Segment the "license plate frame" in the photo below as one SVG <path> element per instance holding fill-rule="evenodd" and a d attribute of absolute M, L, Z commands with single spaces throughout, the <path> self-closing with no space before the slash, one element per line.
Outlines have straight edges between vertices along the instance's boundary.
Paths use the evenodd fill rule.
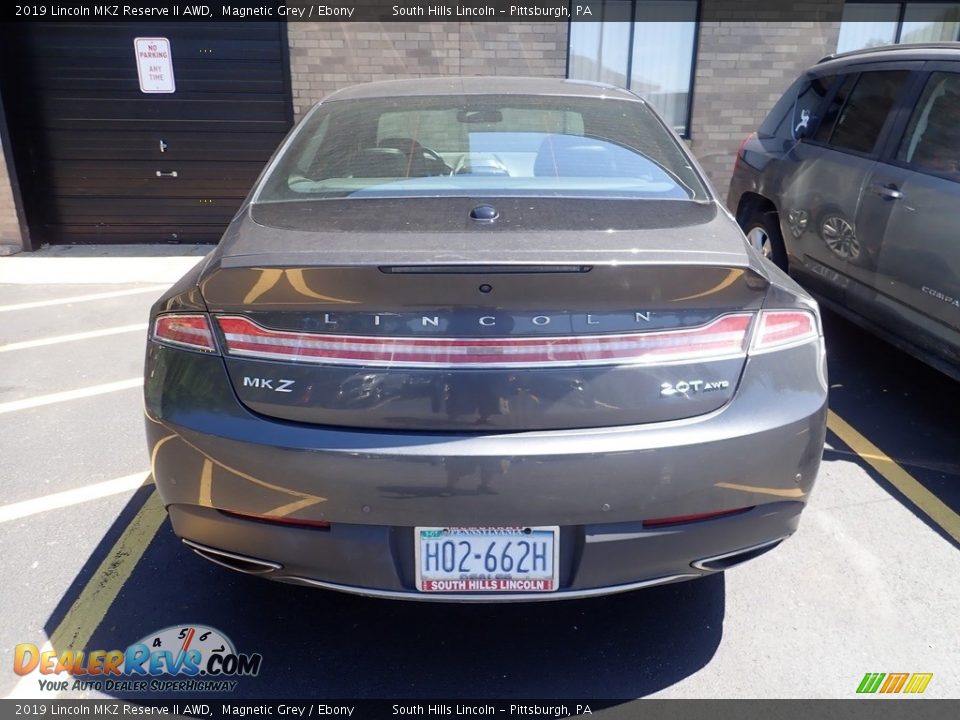
<path fill-rule="evenodd" d="M 559 584 L 559 526 L 514 526 L 458 527 L 419 526 L 414 528 L 415 564 L 414 568 L 416 589 L 420 592 L 431 594 L 483 594 L 548 593 L 557 591 Z M 503 553 L 509 554 L 516 565 L 523 565 L 516 553 L 531 552 L 531 547 L 521 545 L 525 541 L 529 543 L 538 540 L 546 543 L 548 562 L 542 572 L 521 573 L 515 569 L 508 571 L 502 570 Z M 424 566 L 428 544 L 448 541 L 454 543 L 456 569 L 452 571 L 431 571 Z M 482 564 L 482 572 L 459 572 L 465 560 L 470 560 L 471 568 L 491 550 L 498 563 L 497 569 L 490 573 Z M 463 549 L 463 542 L 468 544 L 469 550 Z"/>

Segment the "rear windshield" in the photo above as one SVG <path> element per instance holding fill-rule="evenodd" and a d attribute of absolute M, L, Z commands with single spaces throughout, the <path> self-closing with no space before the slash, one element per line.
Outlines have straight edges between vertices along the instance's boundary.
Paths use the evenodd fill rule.
<path fill-rule="evenodd" d="M 705 200 L 710 199 L 688 157 L 653 112 L 642 102 L 606 99 L 505 95 L 473 95 L 344 100 L 323 104 L 306 119 L 262 186 L 256 202 L 355 197 L 517 196 L 602 197 L 650 199 Z"/>

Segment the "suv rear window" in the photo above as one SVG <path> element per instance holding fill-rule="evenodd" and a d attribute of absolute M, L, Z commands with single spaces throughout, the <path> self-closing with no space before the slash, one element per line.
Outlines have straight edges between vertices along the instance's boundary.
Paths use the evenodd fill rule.
<path fill-rule="evenodd" d="M 257 202 L 355 197 L 440 196 L 448 195 L 622 197 L 644 199 L 706 200 L 710 197 L 684 150 L 645 103 L 610 99 L 512 95 L 469 95 L 358 99 L 323 104 L 306 119 L 262 186 Z"/>
<path fill-rule="evenodd" d="M 872 151 L 889 114 L 909 74 L 907 70 L 865 72 L 861 74 L 852 89 L 847 93 L 854 78 L 848 78 L 833 99 L 816 136 L 816 140 L 824 140 L 833 147 L 867 153 Z"/>

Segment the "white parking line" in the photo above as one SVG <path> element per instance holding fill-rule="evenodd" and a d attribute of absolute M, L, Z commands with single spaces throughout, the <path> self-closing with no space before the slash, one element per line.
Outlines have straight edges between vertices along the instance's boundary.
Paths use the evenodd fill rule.
<path fill-rule="evenodd" d="M 142 376 L 125 380 L 39 396 L 19 400 L 0 403 L 0 414 L 52 404 L 65 401 L 93 396 L 142 386 L 143 380 Z"/>
<path fill-rule="evenodd" d="M 134 474 L 28 500 L 0 506 L 0 523 L 16 520 L 50 510 L 66 507 L 101 498 L 134 490 L 143 485 L 149 476 L 148 471 Z"/>
<path fill-rule="evenodd" d="M 167 286 L 157 285 L 146 287 L 89 294 L 54 299 L 7 305 L 0 305 L 0 312 L 21 310 L 65 304 L 111 298 L 146 293 L 160 293 L 167 289 Z"/>
<path fill-rule="evenodd" d="M 79 340 L 83 340 L 136 331 L 143 331 L 148 327 L 148 323 L 140 323 L 85 332 L 69 334 L 34 340 L 24 341 L 0 345 L 0 353 L 5 352 L 44 346 Z"/>

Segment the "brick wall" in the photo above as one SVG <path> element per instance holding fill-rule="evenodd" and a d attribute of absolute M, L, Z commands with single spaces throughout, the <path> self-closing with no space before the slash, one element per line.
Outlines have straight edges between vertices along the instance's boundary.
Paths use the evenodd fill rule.
<path fill-rule="evenodd" d="M 701 23 L 695 73 L 690 146 L 710 177 L 721 198 L 725 198 L 736 150 L 743 137 L 755 130 L 772 106 L 799 73 L 827 54 L 835 52 L 843 3 L 814 3 L 808 20 L 775 20 L 762 22 L 737 20 L 708 19 Z"/>
<path fill-rule="evenodd" d="M 566 67 L 567 24 L 559 22 L 531 23 L 460 23 L 452 22 L 418 23 L 292 23 L 288 25 L 294 110 L 297 119 L 313 104 L 334 90 L 355 83 L 389 79 L 452 75 L 523 75 L 564 77 Z"/>
<path fill-rule="evenodd" d="M 3 149 L 0 146 L 0 255 L 8 254 L 13 249 L 19 250 L 21 243 L 20 229 L 15 209 L 8 170 L 5 160 Z"/>

